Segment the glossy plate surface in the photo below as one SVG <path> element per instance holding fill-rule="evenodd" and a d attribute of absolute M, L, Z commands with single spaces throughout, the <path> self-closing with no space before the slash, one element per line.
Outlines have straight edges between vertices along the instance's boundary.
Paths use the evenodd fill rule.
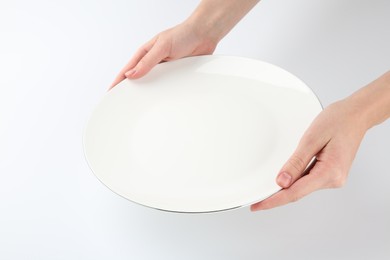
<path fill-rule="evenodd" d="M 295 149 L 301 136 L 314 118 L 322 109 L 320 102 L 312 91 L 298 78 L 282 69 L 267 63 L 246 58 L 222 56 L 203 56 L 182 59 L 157 65 L 145 78 L 134 80 L 124 80 L 105 95 L 90 117 L 84 132 L 84 149 L 87 160 L 92 170 L 98 179 L 114 192 L 136 203 L 163 210 L 181 212 L 205 212 L 225 210 L 247 205 L 266 198 L 280 189 L 275 182 L 278 171 Z"/>

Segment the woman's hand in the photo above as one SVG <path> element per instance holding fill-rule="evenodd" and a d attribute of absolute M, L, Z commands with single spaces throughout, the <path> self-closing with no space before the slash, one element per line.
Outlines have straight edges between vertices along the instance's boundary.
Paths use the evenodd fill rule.
<path fill-rule="evenodd" d="M 348 106 L 348 101 L 340 101 L 330 106 L 320 113 L 308 129 L 301 140 L 296 150 L 281 170 L 276 181 L 283 189 L 272 196 L 251 206 L 252 211 L 272 208 L 296 201 L 316 190 L 328 188 L 337 188 L 342 186 L 346 181 L 350 167 L 357 151 L 360 143 L 365 133 L 365 129 L 360 122 L 359 115 Z M 314 157 L 316 158 L 315 165 L 310 169 L 308 174 L 303 175 L 306 168 Z"/>
<path fill-rule="evenodd" d="M 329 188 L 338 188 L 344 185 L 348 175 L 350 168 L 360 144 L 367 130 L 371 127 L 382 122 L 390 117 L 390 71 L 378 79 L 355 93 L 351 96 L 343 100 L 332 104 L 319 114 L 304 134 L 296 150 L 282 168 L 276 179 L 277 184 L 283 188 L 282 190 L 268 198 L 251 206 L 251 210 L 254 211 L 272 208 L 296 201 L 309 194 L 317 190 Z M 314 157 L 314 165 L 308 166 Z"/>
<path fill-rule="evenodd" d="M 109 89 L 112 88 L 125 78 L 134 79 L 142 77 L 152 69 L 157 64 L 161 62 L 174 60 L 184 57 L 211 54 L 213 53 L 219 41 L 226 35 L 259 0 L 202 0 L 200 4 L 186 21 L 172 28 L 162 32 L 157 35 L 138 50 L 124 68 L 120 72 L 112 84 Z"/>
<path fill-rule="evenodd" d="M 139 78 L 143 76 L 147 73 L 157 64 L 164 61 L 169 61 L 188 56 L 195 56 L 199 55 L 212 54 L 216 47 L 217 43 L 199 33 L 195 25 L 191 25 L 187 23 L 183 23 L 160 33 L 153 38 L 139 49 L 121 71 L 112 84 L 110 89 L 121 81 L 126 78 L 133 79 Z"/>

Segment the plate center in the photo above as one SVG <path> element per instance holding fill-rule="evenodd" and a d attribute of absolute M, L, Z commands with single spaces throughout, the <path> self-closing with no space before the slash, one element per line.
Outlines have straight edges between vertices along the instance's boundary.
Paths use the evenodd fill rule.
<path fill-rule="evenodd" d="M 252 97 L 250 91 L 245 95 L 245 91 L 239 90 L 239 96 L 236 89 L 225 86 L 223 91 L 210 92 L 206 95 L 194 95 L 190 98 L 176 95 L 171 98 L 166 98 L 144 113 L 142 117 L 134 125 L 132 137 L 129 141 L 130 153 L 128 158 L 132 158 L 132 164 L 133 170 L 140 171 L 157 183 L 163 183 L 168 180 L 175 180 L 175 184 L 180 187 L 188 185 L 202 187 L 206 184 L 211 186 L 223 183 L 236 183 L 246 175 L 253 175 L 258 174 L 264 162 L 266 162 L 274 145 L 271 136 L 275 134 L 275 125 L 266 107 L 260 107 Z"/>

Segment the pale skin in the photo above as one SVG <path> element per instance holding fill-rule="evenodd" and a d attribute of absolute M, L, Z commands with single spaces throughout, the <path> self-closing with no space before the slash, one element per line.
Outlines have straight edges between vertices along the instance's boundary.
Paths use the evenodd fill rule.
<path fill-rule="evenodd" d="M 342 187 L 347 179 L 349 171 L 360 144 L 366 132 L 372 127 L 381 123 L 390 117 L 390 71 L 389 71 L 348 97 L 330 105 L 318 115 L 303 135 L 295 151 L 277 175 L 276 182 L 282 189 L 270 197 L 251 206 L 252 211 L 268 209 L 294 202 L 315 191 L 321 189 Z M 203 0 L 187 20 L 182 23 L 157 35 L 139 49 L 121 71 L 112 84 L 110 89 L 124 79 L 137 79 L 148 73 L 156 64 L 189 56 L 212 54 L 221 39 L 260 1 L 257 0 Z M 313 158 L 315 158 L 315 164 L 308 167 Z"/>

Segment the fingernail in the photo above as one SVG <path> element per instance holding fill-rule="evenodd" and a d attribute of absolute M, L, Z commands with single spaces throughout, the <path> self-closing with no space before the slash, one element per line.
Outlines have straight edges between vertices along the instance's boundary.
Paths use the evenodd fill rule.
<path fill-rule="evenodd" d="M 128 71 L 125 73 L 126 78 L 127 77 L 129 77 L 135 74 L 136 70 L 134 69 L 132 69 Z"/>
<path fill-rule="evenodd" d="M 289 187 L 290 184 L 292 180 L 291 174 L 290 176 L 289 174 L 285 172 L 282 172 L 278 175 L 277 180 L 278 185 L 284 188 Z"/>

